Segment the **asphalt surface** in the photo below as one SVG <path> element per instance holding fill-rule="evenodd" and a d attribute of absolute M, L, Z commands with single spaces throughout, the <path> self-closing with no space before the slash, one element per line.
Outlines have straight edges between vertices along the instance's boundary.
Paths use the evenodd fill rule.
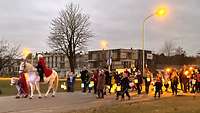
<path fill-rule="evenodd" d="M 88 109 L 88 108 L 101 106 L 104 102 L 108 102 L 109 103 L 108 101 L 96 99 L 95 95 L 91 94 L 84 94 L 80 92 L 76 92 L 72 93 L 57 93 L 56 97 L 50 97 L 50 96 L 46 98 L 44 97 L 41 99 L 40 100 L 36 94 L 33 99 L 25 98 L 15 99 L 15 96 L 0 97 L 0 113 L 59 113 L 64 112 L 73 111 L 81 109 Z"/>
<path fill-rule="evenodd" d="M 121 102 L 120 100 L 116 101 L 114 95 L 105 96 L 105 98 L 103 99 L 96 99 L 96 96 L 93 94 L 89 94 L 80 92 L 68 93 L 64 92 L 66 93 L 57 93 L 56 97 L 52 97 L 50 96 L 46 98 L 44 97 L 40 100 L 37 95 L 32 99 L 27 98 L 23 98 L 17 99 L 13 96 L 0 97 L 0 113 L 63 113 L 74 112 L 79 111 L 83 109 L 98 108 L 102 106 L 112 105 L 118 103 L 136 102 L 143 101 L 150 101 L 154 100 L 153 96 L 153 92 L 151 92 L 150 96 L 143 94 L 139 96 L 135 95 L 135 93 L 131 93 L 132 97 L 130 101 L 123 101 Z M 170 93 L 164 93 L 161 97 L 161 98 L 165 97 L 169 97 L 173 95 Z M 183 94 L 186 95 L 190 95 L 191 97 L 191 94 Z M 198 93 L 196 96 L 200 96 Z"/>

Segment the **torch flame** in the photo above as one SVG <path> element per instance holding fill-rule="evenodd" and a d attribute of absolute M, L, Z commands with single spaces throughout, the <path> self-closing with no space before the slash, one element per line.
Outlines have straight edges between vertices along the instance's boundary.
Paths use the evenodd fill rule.
<path fill-rule="evenodd" d="M 22 54 L 24 59 L 25 58 L 31 53 L 31 52 L 29 48 L 24 48 Z"/>

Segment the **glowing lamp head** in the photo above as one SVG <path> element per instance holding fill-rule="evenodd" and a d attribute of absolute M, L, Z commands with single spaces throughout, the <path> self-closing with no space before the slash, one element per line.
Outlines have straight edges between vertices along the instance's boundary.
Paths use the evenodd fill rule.
<path fill-rule="evenodd" d="M 154 11 L 156 16 L 161 17 L 168 15 L 169 11 L 169 7 L 165 4 L 162 4 L 158 6 L 154 9 L 156 10 Z"/>
<path fill-rule="evenodd" d="M 101 40 L 100 43 L 101 48 L 104 49 L 108 48 L 108 42 L 105 40 Z"/>

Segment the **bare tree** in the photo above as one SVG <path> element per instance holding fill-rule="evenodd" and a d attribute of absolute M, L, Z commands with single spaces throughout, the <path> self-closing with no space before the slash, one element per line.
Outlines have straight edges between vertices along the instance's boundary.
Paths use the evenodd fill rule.
<path fill-rule="evenodd" d="M 48 43 L 51 48 L 55 50 L 59 50 L 63 52 L 68 58 L 70 65 L 71 70 L 74 71 L 76 64 L 76 53 L 80 51 L 85 47 L 86 47 L 86 42 L 87 42 L 89 38 L 93 36 L 92 33 L 89 28 L 90 23 L 89 22 L 89 16 L 85 14 L 82 13 L 81 10 L 78 5 L 75 5 L 72 3 L 68 5 L 66 5 L 65 9 L 60 11 L 60 15 L 52 20 L 51 26 L 51 30 L 50 35 L 48 39 Z"/>
<path fill-rule="evenodd" d="M 183 49 L 183 48 L 179 46 L 180 47 L 175 48 L 175 55 L 185 55 L 186 53 Z"/>
<path fill-rule="evenodd" d="M 163 49 L 162 47 L 161 52 L 165 54 L 167 56 L 172 56 L 175 49 L 175 44 L 171 41 L 166 41 L 164 44 Z"/>
<path fill-rule="evenodd" d="M 16 58 L 19 57 L 19 45 L 16 45 L 18 46 L 12 44 L 12 46 L 8 41 L 4 40 L 0 40 L 0 71 L 1 73 L 2 69 L 9 67 L 11 67 L 15 62 L 16 64 Z"/>

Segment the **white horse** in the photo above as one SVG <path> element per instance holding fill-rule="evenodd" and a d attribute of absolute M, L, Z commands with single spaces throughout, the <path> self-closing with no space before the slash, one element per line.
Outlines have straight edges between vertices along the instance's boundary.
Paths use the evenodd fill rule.
<path fill-rule="evenodd" d="M 26 74 L 28 74 L 28 76 L 27 80 L 30 86 L 30 99 L 34 98 L 33 97 L 33 95 L 35 88 L 37 89 L 39 96 L 40 99 L 42 96 L 40 91 L 40 87 L 39 80 L 40 82 L 40 77 L 39 77 L 35 67 L 31 64 L 26 62 L 22 62 L 20 65 L 20 70 L 24 72 Z M 52 97 L 55 97 L 55 94 L 57 90 L 58 86 L 58 82 L 59 80 L 57 72 L 54 70 L 53 70 L 51 75 L 50 76 L 46 78 L 44 76 L 44 84 L 48 84 L 48 89 L 45 95 L 45 97 L 47 97 L 52 88 L 53 90 Z"/>

